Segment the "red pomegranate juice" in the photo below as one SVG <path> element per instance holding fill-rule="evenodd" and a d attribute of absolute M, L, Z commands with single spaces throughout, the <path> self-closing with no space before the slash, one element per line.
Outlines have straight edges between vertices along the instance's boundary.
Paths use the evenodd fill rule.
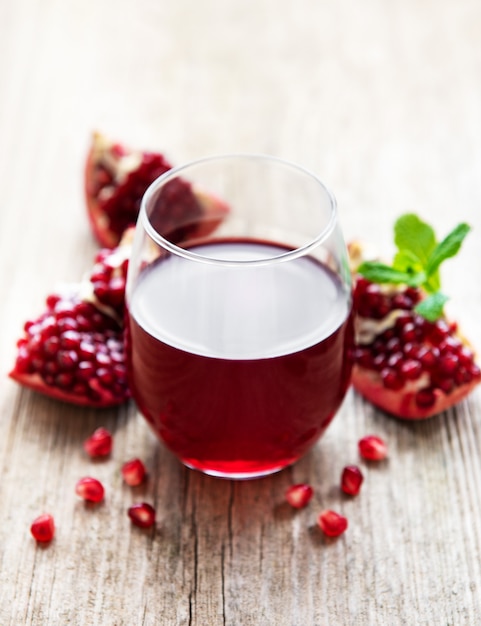
<path fill-rule="evenodd" d="M 146 269 L 131 294 L 128 307 L 127 342 L 130 380 L 134 397 L 140 409 L 161 439 L 186 465 L 214 475 L 233 477 L 252 477 L 271 473 L 297 460 L 314 444 L 329 424 L 342 401 L 349 383 L 351 367 L 347 354 L 352 337 L 350 297 L 333 273 L 320 263 L 310 258 L 301 258 L 271 265 L 243 268 L 195 262 L 171 255 Z M 246 240 L 221 242 L 199 246 L 194 251 L 205 256 L 235 260 L 268 257 L 287 251 L 280 246 Z"/>

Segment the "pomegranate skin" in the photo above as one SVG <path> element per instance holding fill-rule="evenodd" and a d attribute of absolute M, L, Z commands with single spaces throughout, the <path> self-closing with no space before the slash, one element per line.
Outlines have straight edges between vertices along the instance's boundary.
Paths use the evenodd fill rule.
<path fill-rule="evenodd" d="M 377 374 L 358 365 L 354 365 L 352 376 L 353 388 L 375 406 L 400 419 L 409 420 L 421 420 L 429 418 L 442 412 L 466 398 L 479 383 L 479 380 L 475 380 L 470 383 L 457 388 L 448 394 L 439 389 L 432 390 L 435 397 L 434 404 L 427 408 L 419 407 L 415 400 L 416 391 L 397 391 L 386 389 Z"/>

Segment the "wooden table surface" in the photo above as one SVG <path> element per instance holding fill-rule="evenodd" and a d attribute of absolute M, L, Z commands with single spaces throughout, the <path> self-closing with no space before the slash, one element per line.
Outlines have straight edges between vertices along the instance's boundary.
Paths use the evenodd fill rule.
<path fill-rule="evenodd" d="M 177 164 L 208 154 L 241 151 L 269 153 L 291 159 L 316 172 L 336 194 L 345 235 L 372 240 L 382 252 L 391 252 L 392 223 L 404 211 L 416 211 L 444 236 L 459 220 L 474 226 L 458 259 L 447 263 L 443 276 L 452 314 L 459 318 L 475 347 L 481 351 L 481 4 L 476 0 L 225 0 L 137 0 L 69 0 L 2 0 L 0 8 L 0 626 L 49 625 L 153 626 L 158 624 L 203 626 L 476 625 L 481 623 L 481 399 L 479 389 L 457 407 L 419 424 L 390 419 L 351 391 L 325 437 L 295 467 L 258 481 L 232 482 L 206 477 L 182 467 L 154 438 L 133 404 L 107 411 L 75 408 L 22 389 L 7 377 L 24 320 L 41 312 L 45 296 L 61 282 L 76 281 L 91 266 L 96 247 L 88 226 L 83 197 L 83 164 L 93 128 L 134 146 L 161 150 Z M 99 425 L 114 432 L 114 452 L 108 460 L 93 464 L 82 452 L 82 441 Z M 389 460 L 374 467 L 358 460 L 357 440 L 370 432 L 384 437 L 389 445 Z M 90 473 L 103 480 L 108 494 L 102 506 L 86 508 L 73 492 L 76 480 Z M 316 528 L 316 517 L 322 508 L 336 508 L 349 518 L 349 530 L 338 540 L 326 540 Z M 155 504 L 159 520 L 154 530 L 143 531 L 130 525 L 125 509 L 137 499 Z M 358 498 L 342 497 L 338 488 L 341 468 L 348 463 L 361 463 L 366 481 Z M 37 546 L 28 531 L 32 519 L 45 510 L 56 516 L 57 536 L 48 547 Z M 123 485 L 118 472 L 122 462 L 136 455 L 146 460 L 149 482 L 133 490 Z M 294 513 L 284 502 L 284 492 L 291 483 L 311 482 L 316 493 L 308 508 Z"/>

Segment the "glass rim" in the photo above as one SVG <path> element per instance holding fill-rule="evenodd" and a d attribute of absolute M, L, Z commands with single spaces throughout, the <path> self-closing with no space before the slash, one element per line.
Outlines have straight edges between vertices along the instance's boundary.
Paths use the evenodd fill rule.
<path fill-rule="evenodd" d="M 196 262 L 225 266 L 255 266 L 266 265 L 293 260 L 300 257 L 307 256 L 310 251 L 316 248 L 331 235 L 335 228 L 337 220 L 337 203 L 334 195 L 317 175 L 304 167 L 286 159 L 266 154 L 258 153 L 238 152 L 240 153 L 228 153 L 208 156 L 189 161 L 182 165 L 176 166 L 161 175 L 151 183 L 143 195 L 137 224 L 141 223 L 147 234 L 155 243 L 177 256 Z M 277 164 L 302 174 L 314 181 L 324 192 L 329 202 L 330 214 L 327 224 L 322 228 L 318 234 L 303 245 L 266 258 L 237 260 L 208 257 L 188 249 L 183 248 L 162 236 L 153 226 L 147 213 L 147 208 L 152 198 L 160 188 L 170 180 L 176 178 L 183 172 L 193 167 L 211 162 L 232 160 L 232 159 L 255 160 Z"/>

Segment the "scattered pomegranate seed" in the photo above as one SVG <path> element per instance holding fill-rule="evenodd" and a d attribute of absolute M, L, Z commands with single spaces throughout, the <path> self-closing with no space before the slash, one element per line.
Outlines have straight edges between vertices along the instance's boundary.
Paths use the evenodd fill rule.
<path fill-rule="evenodd" d="M 301 483 L 302 484 L 296 484 L 288 488 L 286 492 L 286 500 L 292 507 L 297 508 L 302 508 L 306 506 L 312 498 L 313 494 L 313 490 L 310 485 Z"/>
<path fill-rule="evenodd" d="M 356 465 L 345 466 L 342 472 L 341 479 L 341 488 L 345 493 L 353 496 L 358 494 L 360 490 L 364 478 L 361 471 Z"/>
<path fill-rule="evenodd" d="M 95 478 L 89 477 L 84 477 L 79 480 L 76 485 L 75 490 L 76 494 L 87 501 L 95 503 L 98 503 L 102 501 L 104 497 L 104 488 L 101 482 Z"/>
<path fill-rule="evenodd" d="M 320 513 L 317 521 L 320 528 L 328 537 L 336 537 L 344 533 L 348 526 L 348 522 L 347 518 L 332 510 L 325 510 Z"/>
<path fill-rule="evenodd" d="M 124 480 L 127 485 L 132 486 L 136 486 L 140 485 L 143 481 L 146 475 L 146 469 L 143 463 L 140 459 L 136 458 L 123 464 L 121 471 Z"/>
<path fill-rule="evenodd" d="M 156 513 L 154 508 L 148 503 L 143 502 L 132 505 L 128 510 L 128 515 L 131 519 L 132 523 L 140 527 L 145 528 L 151 527 L 155 523 L 156 517 Z"/>
<path fill-rule="evenodd" d="M 98 427 L 93 433 L 93 434 L 84 441 L 83 447 L 86 453 L 92 458 L 107 456 L 112 452 L 112 436 L 110 432 L 103 427 Z"/>
<path fill-rule="evenodd" d="M 36 518 L 32 523 L 30 529 L 32 535 L 36 541 L 41 542 L 49 542 L 53 539 L 55 531 L 55 526 L 53 516 L 49 514 L 42 514 Z"/>
<path fill-rule="evenodd" d="M 387 445 L 381 438 L 375 435 L 368 435 L 359 440 L 358 445 L 360 454 L 365 460 L 378 461 L 385 459 L 387 455 Z"/>

